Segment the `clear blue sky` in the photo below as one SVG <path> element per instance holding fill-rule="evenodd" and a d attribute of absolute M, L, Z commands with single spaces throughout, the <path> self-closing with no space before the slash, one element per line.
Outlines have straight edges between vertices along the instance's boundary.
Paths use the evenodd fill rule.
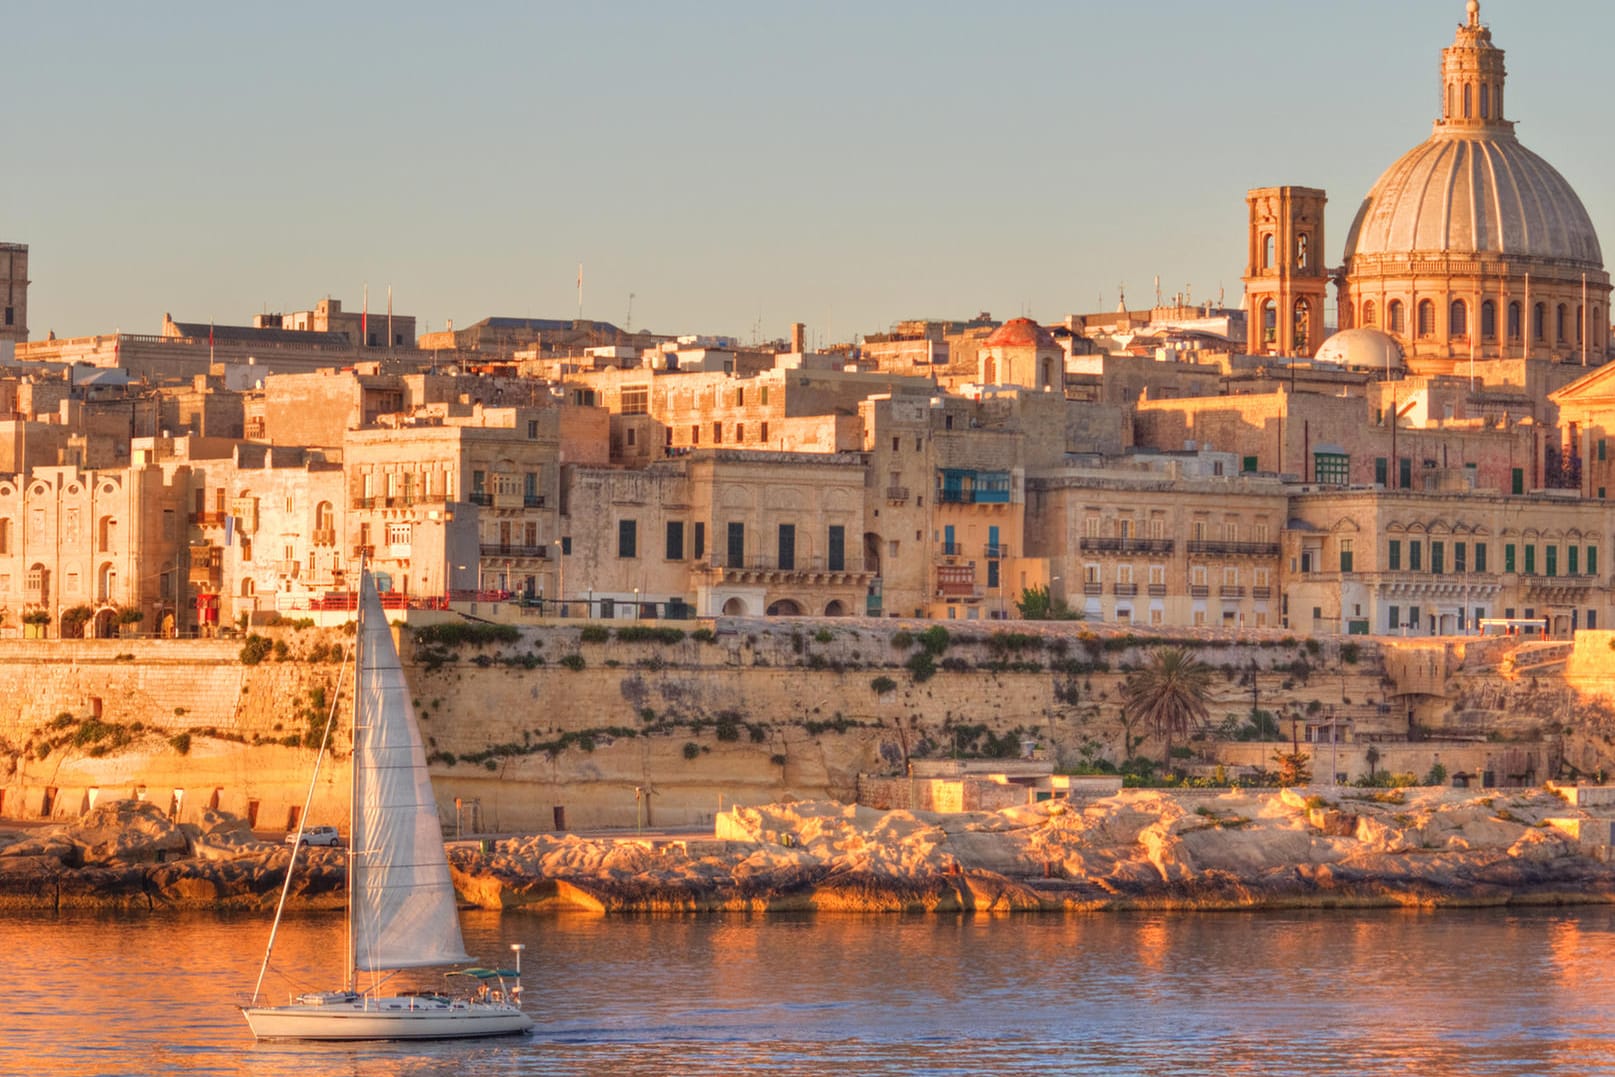
<path fill-rule="evenodd" d="M 802 319 L 817 343 L 848 339 L 908 317 L 1030 314 L 1044 320 L 1116 302 L 1119 281 L 1136 307 L 1162 289 L 1239 301 L 1247 187 L 1291 183 L 1329 190 L 1328 257 L 1335 264 L 1354 208 L 1386 165 L 1427 136 L 1437 109 L 1439 52 L 1465 14 L 1462 0 L 1074 0 L 1010 4 L 967 2 L 678 3 L 72 4 L 26 0 L 0 10 L 7 145 L 0 161 L 0 239 L 31 244 L 31 335 L 158 331 L 162 316 L 242 324 L 258 311 L 306 309 L 327 293 L 355 310 L 368 280 L 372 311 L 384 309 L 386 285 L 426 329 L 498 315 L 572 316 L 578 263 L 585 263 L 584 315 L 623 323 L 632 293 L 635 328 L 775 337 Z M 1615 240 L 1615 141 L 1607 136 L 1615 4 L 1604 0 L 1484 0 L 1483 17 L 1509 55 L 1509 111 L 1521 138 L 1575 184 L 1608 245 Z"/>

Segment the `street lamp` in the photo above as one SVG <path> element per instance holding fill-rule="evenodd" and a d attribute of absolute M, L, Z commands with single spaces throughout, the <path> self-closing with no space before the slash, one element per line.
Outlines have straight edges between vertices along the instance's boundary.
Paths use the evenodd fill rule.
<path fill-rule="evenodd" d="M 556 547 L 557 553 L 556 557 L 557 569 L 557 591 L 556 598 L 560 617 L 566 617 L 566 607 L 564 603 L 564 545 L 562 539 L 556 538 L 551 544 Z"/>
<path fill-rule="evenodd" d="M 640 610 L 639 599 L 640 589 L 636 586 L 634 589 L 634 620 L 637 621 L 640 616 Z"/>

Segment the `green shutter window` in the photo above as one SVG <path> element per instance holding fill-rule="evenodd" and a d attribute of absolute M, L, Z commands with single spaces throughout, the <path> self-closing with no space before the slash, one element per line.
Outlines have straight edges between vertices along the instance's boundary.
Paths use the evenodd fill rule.
<path fill-rule="evenodd" d="M 1516 548 L 1515 544 L 1505 544 L 1505 556 L 1504 573 L 1516 573 Z"/>
<path fill-rule="evenodd" d="M 1430 568 L 1432 573 L 1439 574 L 1445 572 L 1445 544 L 1441 541 L 1432 541 L 1430 548 Z"/>
<path fill-rule="evenodd" d="M 1398 484 L 1399 488 L 1406 489 L 1411 488 L 1411 459 L 1406 458 L 1398 459 Z"/>
<path fill-rule="evenodd" d="M 1483 543 L 1476 543 L 1474 547 L 1474 553 L 1475 571 L 1483 573 L 1487 571 L 1487 546 Z"/>
<path fill-rule="evenodd" d="M 1387 458 L 1381 457 L 1375 459 L 1375 483 L 1381 486 L 1387 485 L 1389 471 Z"/>
<path fill-rule="evenodd" d="M 1513 494 L 1518 495 L 1523 494 L 1524 490 L 1524 473 L 1523 468 L 1514 468 L 1512 471 L 1512 477 L 1511 488 Z"/>
<path fill-rule="evenodd" d="M 1606 461 L 1606 439 L 1600 438 L 1597 443 L 1597 459 L 1600 461 Z"/>
<path fill-rule="evenodd" d="M 1580 548 L 1574 545 L 1567 546 L 1567 576 L 1575 576 L 1579 574 L 1579 560 Z"/>
<path fill-rule="evenodd" d="M 1467 557 L 1467 548 L 1466 543 L 1460 542 L 1454 543 L 1454 556 L 1453 563 L 1454 571 L 1458 573 L 1463 573 L 1468 571 Z"/>
<path fill-rule="evenodd" d="M 1245 456 L 1242 460 L 1242 472 L 1251 473 L 1259 471 L 1259 461 L 1257 456 Z"/>
<path fill-rule="evenodd" d="M 1410 541 L 1408 550 L 1409 554 L 1409 570 L 1415 572 L 1423 571 L 1423 548 L 1421 543 L 1417 541 Z"/>
<path fill-rule="evenodd" d="M 1393 571 L 1401 571 L 1401 542 L 1398 540 L 1390 540 L 1388 544 L 1388 570 Z"/>
<path fill-rule="evenodd" d="M 1598 548 L 1594 546 L 1588 546 L 1586 550 L 1586 573 L 1590 576 L 1598 576 Z"/>
<path fill-rule="evenodd" d="M 1557 577 L 1557 547 L 1550 545 L 1545 550 L 1546 577 Z"/>
<path fill-rule="evenodd" d="M 1524 549 L 1524 573 L 1528 575 L 1535 574 L 1536 566 L 1536 547 L 1532 544 L 1527 544 Z"/>

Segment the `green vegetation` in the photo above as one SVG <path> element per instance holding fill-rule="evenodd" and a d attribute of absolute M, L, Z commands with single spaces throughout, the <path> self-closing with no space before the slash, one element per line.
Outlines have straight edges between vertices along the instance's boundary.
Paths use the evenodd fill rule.
<path fill-rule="evenodd" d="M 434 645 L 451 648 L 463 645 L 482 646 L 498 643 L 514 643 L 520 640 L 520 630 L 514 625 L 495 624 L 474 622 L 446 622 L 414 628 L 414 638 L 417 644 Z"/>
<path fill-rule="evenodd" d="M 708 627 L 703 627 L 694 630 L 690 634 L 690 638 L 700 642 L 713 643 L 716 641 L 716 634 L 714 630 Z"/>
<path fill-rule="evenodd" d="M 610 629 L 605 626 L 592 624 L 583 626 L 580 630 L 580 642 L 587 643 L 604 643 L 610 640 Z"/>
<path fill-rule="evenodd" d="M 686 637 L 686 633 L 681 629 L 669 626 L 631 625 L 618 628 L 615 634 L 617 639 L 622 642 L 655 642 L 670 645 L 682 642 Z"/>
<path fill-rule="evenodd" d="M 891 692 L 897 688 L 897 682 L 889 677 L 883 675 L 874 678 L 870 681 L 871 689 L 878 695 L 884 695 Z"/>
<path fill-rule="evenodd" d="M 1147 663 L 1128 677 L 1122 688 L 1124 706 L 1132 719 L 1143 722 L 1164 740 L 1163 758 L 1170 771 L 1172 739 L 1176 736 L 1186 736 L 1193 727 L 1204 724 L 1208 718 L 1206 703 L 1212 677 L 1212 669 L 1180 648 L 1158 648 L 1152 652 Z"/>
<path fill-rule="evenodd" d="M 1044 586 L 1037 586 L 1022 589 L 1021 598 L 1015 599 L 1015 605 L 1024 620 L 1057 620 L 1074 621 L 1083 619 L 1083 612 L 1070 608 L 1063 599 L 1051 599 L 1049 587 Z"/>
<path fill-rule="evenodd" d="M 240 661 L 245 665 L 257 665 L 269 657 L 273 650 L 273 643 L 268 638 L 254 634 L 249 634 L 239 653 Z"/>
<path fill-rule="evenodd" d="M 569 670 L 574 671 L 580 671 L 584 669 L 586 665 L 586 661 L 582 655 L 577 653 L 573 653 L 565 656 L 560 659 L 560 663 Z"/>

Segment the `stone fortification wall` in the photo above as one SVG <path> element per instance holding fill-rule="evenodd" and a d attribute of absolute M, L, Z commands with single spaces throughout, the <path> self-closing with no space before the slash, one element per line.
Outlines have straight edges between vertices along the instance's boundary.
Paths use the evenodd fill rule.
<path fill-rule="evenodd" d="M 702 628 L 709 640 L 686 636 L 625 640 L 600 624 L 553 623 L 522 629 L 515 639 L 484 645 L 404 644 L 406 663 L 446 825 L 471 832 L 549 829 L 561 811 L 571 828 L 705 825 L 726 805 L 855 795 L 860 774 L 902 776 L 909 761 L 1017 751 L 1030 738 L 1060 767 L 1125 759 L 1129 749 L 1158 757 L 1162 747 L 1121 713 L 1120 684 L 1160 640 L 1080 625 L 958 625 L 943 639 L 936 625 L 844 620 L 725 621 Z M 0 816 L 72 818 L 93 799 L 139 793 L 190 821 L 211 805 L 255 817 L 261 830 L 284 827 L 303 803 L 314 754 L 306 745 L 336 700 L 345 730 L 351 693 L 340 657 L 351 636 L 338 629 L 272 629 L 279 651 L 244 665 L 241 642 L 0 642 L 0 675 L 15 689 L 0 699 Z M 1193 762 L 1270 761 L 1273 750 L 1322 718 L 1349 718 L 1359 736 L 1381 737 L 1379 768 L 1426 772 L 1428 748 L 1395 746 L 1412 712 L 1429 736 L 1451 741 L 1441 722 L 1460 727 L 1475 748 L 1502 728 L 1504 740 L 1532 740 L 1545 779 L 1558 762 L 1543 740 L 1562 736 L 1572 763 L 1591 773 L 1611 750 L 1599 735 L 1573 738 L 1565 730 L 1579 728 L 1564 678 L 1507 679 L 1502 666 L 1468 670 L 1460 657 L 1420 654 L 1407 694 L 1385 666 L 1380 640 L 1303 641 L 1272 633 L 1240 643 L 1207 631 L 1177 640 L 1216 670 L 1209 706 L 1213 738 L 1192 742 Z M 348 739 L 343 733 L 309 810 L 314 822 L 346 818 Z M 1254 708 L 1272 715 L 1278 738 L 1228 745 Z M 1365 749 L 1341 752 L 1352 778 L 1366 771 Z M 1609 648 L 1585 656 L 1593 677 Z"/>

